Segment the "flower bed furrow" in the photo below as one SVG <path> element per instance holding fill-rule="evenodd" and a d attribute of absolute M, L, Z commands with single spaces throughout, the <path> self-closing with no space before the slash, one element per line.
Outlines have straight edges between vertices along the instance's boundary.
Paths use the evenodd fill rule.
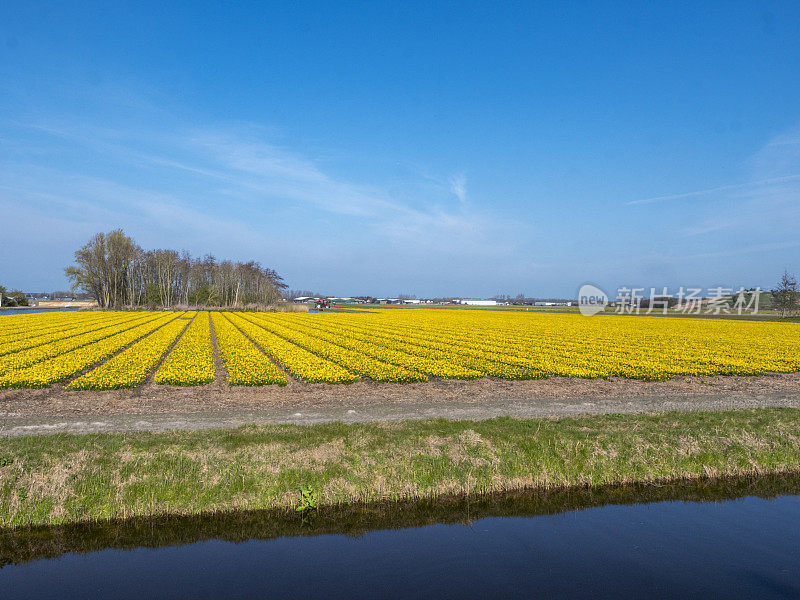
<path fill-rule="evenodd" d="M 37 363 L 30 367 L 13 371 L 0 376 L 0 388 L 43 387 L 70 377 L 107 358 L 175 318 L 176 313 L 156 313 L 161 316 L 154 318 L 152 314 L 145 322 L 66 353 Z"/>
<path fill-rule="evenodd" d="M 322 336 L 314 336 L 296 329 L 283 326 L 271 320 L 255 318 L 245 313 L 244 318 L 317 355 L 332 361 L 344 367 L 350 371 L 379 382 L 393 382 L 404 383 L 420 381 L 426 381 L 427 377 L 421 373 L 376 359 L 365 352 L 365 348 L 353 350 L 327 340 Z"/>
<path fill-rule="evenodd" d="M 89 389 L 102 390 L 132 387 L 141 384 L 187 326 L 188 321 L 178 318 L 167 323 L 157 330 L 114 357 L 71 382 L 66 388 L 73 390 L 85 390 Z"/>
<path fill-rule="evenodd" d="M 266 353 L 270 356 L 291 374 L 306 381 L 314 383 L 349 383 L 357 380 L 358 376 L 353 374 L 339 365 L 324 359 L 241 317 L 241 315 L 228 313 L 232 322 L 243 331 Z"/>
<path fill-rule="evenodd" d="M 113 318 L 105 317 L 84 320 L 69 324 L 63 324 L 55 328 L 50 328 L 44 333 L 39 332 L 35 335 L 25 336 L 20 336 L 12 340 L 0 341 L 0 357 L 5 355 L 69 338 L 89 333 L 122 321 L 118 315 Z"/>
<path fill-rule="evenodd" d="M 13 353 L 0 357 L 0 375 L 23 369 L 37 363 L 66 353 L 135 327 L 140 324 L 152 321 L 158 318 L 158 313 L 147 313 L 143 315 L 135 313 L 98 330 Z"/>
<path fill-rule="evenodd" d="M 222 313 L 214 312 L 211 316 L 221 359 L 225 365 L 228 385 L 257 386 L 273 384 L 286 385 L 286 378 L 256 346 Z"/>
<path fill-rule="evenodd" d="M 190 325 L 177 344 L 156 373 L 154 378 L 156 383 L 163 384 L 187 386 L 202 385 L 213 381 L 215 373 L 209 314 L 208 312 L 201 312 L 196 314 Z"/>

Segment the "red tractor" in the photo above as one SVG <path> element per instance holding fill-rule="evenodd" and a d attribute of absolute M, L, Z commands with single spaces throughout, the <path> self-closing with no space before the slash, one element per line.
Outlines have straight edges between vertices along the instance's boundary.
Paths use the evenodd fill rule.
<path fill-rule="evenodd" d="M 319 310 L 330 309 L 331 307 L 330 301 L 326 298 L 320 298 L 316 300 L 316 309 Z"/>

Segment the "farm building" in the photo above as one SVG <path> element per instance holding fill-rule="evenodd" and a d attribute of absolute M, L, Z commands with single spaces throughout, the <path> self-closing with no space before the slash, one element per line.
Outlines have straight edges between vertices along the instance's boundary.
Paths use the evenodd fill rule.
<path fill-rule="evenodd" d="M 496 306 L 501 304 L 498 301 L 494 300 L 487 300 L 465 299 L 459 300 L 459 304 L 477 306 Z"/>

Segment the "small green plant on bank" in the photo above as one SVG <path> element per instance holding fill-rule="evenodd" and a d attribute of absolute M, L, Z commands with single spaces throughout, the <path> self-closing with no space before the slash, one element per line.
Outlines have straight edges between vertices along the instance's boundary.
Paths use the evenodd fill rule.
<path fill-rule="evenodd" d="M 10 466 L 14 461 L 13 457 L 7 456 L 0 456 L 0 468 Z"/>
<path fill-rule="evenodd" d="M 318 499 L 317 494 L 311 487 L 303 487 L 300 489 L 299 504 L 296 509 L 297 512 L 306 512 L 312 510 L 316 510 L 318 507 Z"/>

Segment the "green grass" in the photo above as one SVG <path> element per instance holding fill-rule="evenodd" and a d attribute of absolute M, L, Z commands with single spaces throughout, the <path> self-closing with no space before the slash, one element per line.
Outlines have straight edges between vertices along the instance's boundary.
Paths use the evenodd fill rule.
<path fill-rule="evenodd" d="M 470 496 L 458 495 L 425 500 L 324 506 L 312 512 L 299 513 L 285 510 L 266 510 L 227 512 L 199 515 L 169 515 L 110 521 L 70 523 L 56 526 L 26 527 L 0 530 L 0 569 L 6 564 L 17 564 L 44 558 L 53 558 L 68 553 L 86 553 L 109 549 L 153 548 L 188 544 L 211 540 L 238 542 L 301 536 L 332 535 L 361 536 L 371 531 L 425 526 L 440 523 L 465 525 L 486 517 L 532 517 L 603 506 L 672 501 L 714 502 L 746 497 L 774 498 L 780 495 L 800 493 L 800 474 L 681 481 L 669 483 L 586 487 L 548 490 L 528 490 Z"/>
<path fill-rule="evenodd" d="M 293 509 L 299 504 L 301 487 L 315 491 L 320 507 L 350 503 L 450 496 L 529 488 L 550 489 L 763 474 L 800 473 L 800 409 L 766 408 L 751 410 L 708 412 L 677 412 L 655 415 L 610 415 L 573 418 L 527 420 L 504 418 L 482 421 L 413 421 L 396 423 L 248 426 L 235 429 L 186 432 L 33 436 L 0 440 L 0 526 L 43 525 L 161 515 L 184 515 L 265 509 Z"/>

